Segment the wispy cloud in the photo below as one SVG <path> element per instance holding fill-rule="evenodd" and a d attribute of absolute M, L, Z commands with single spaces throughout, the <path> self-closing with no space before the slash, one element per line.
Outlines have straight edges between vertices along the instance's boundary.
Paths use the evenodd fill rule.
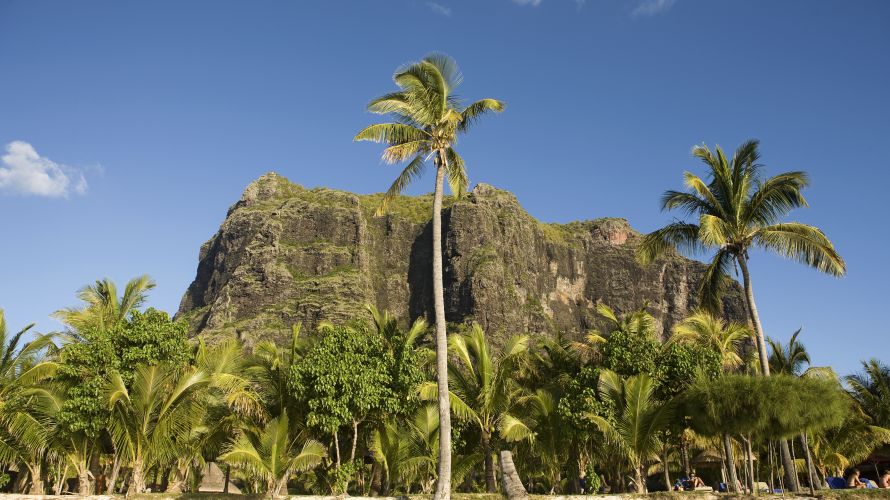
<path fill-rule="evenodd" d="M 435 2 L 427 2 L 427 6 L 435 13 L 447 17 L 452 17 L 452 10 L 448 7 Z"/>
<path fill-rule="evenodd" d="M 511 0 L 515 3 L 519 5 L 526 5 L 536 7 L 540 5 L 542 0 Z"/>
<path fill-rule="evenodd" d="M 676 2 L 676 0 L 645 0 L 635 8 L 631 14 L 636 17 L 641 16 L 653 16 L 669 10 Z"/>
<path fill-rule="evenodd" d="M 85 194 L 88 186 L 83 170 L 57 163 L 45 157 L 40 156 L 32 145 L 23 141 L 14 141 L 6 145 L 6 153 L 0 160 L 0 191 L 18 194 L 58 198 L 67 198 L 72 192 L 78 194 Z"/>

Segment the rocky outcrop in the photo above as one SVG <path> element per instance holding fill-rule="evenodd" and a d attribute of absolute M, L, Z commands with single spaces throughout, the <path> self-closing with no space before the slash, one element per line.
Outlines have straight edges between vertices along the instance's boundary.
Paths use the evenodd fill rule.
<path fill-rule="evenodd" d="M 270 172 L 249 185 L 240 200 L 231 207 L 219 231 L 201 247 L 197 275 L 182 300 L 178 316 L 188 319 L 193 332 L 216 336 L 237 335 L 250 344 L 261 338 L 283 338 L 297 321 L 311 328 L 321 320 L 338 322 L 365 316 L 364 304 L 374 304 L 406 319 L 427 316 L 431 310 L 431 196 L 401 197 L 385 217 L 373 217 L 382 195 L 360 195 L 324 188 L 306 189 Z M 624 312 L 648 303 L 662 336 L 697 304 L 697 286 L 705 265 L 671 254 L 644 268 L 635 261 L 635 249 L 641 237 L 624 219 L 601 219 L 565 224 L 541 223 L 524 211 L 513 194 L 481 183 L 462 200 L 447 199 L 443 216 L 446 316 L 449 322 L 478 321 L 496 341 L 519 332 L 562 332 L 575 337 L 598 325 L 594 306 L 600 301 Z M 724 301 L 727 317 L 743 318 L 743 305 L 738 286 L 733 286 Z"/>

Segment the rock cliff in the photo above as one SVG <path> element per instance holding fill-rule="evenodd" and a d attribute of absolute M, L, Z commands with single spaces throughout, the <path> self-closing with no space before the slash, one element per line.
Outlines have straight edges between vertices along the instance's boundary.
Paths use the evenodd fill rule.
<path fill-rule="evenodd" d="M 372 216 L 382 195 L 359 195 L 323 188 L 305 189 L 272 172 L 252 182 L 230 210 L 218 232 L 201 247 L 196 278 L 183 297 L 178 315 L 189 320 L 192 331 L 215 337 L 237 335 L 250 344 L 259 339 L 283 339 L 298 320 L 310 328 L 322 320 L 337 322 L 367 315 L 362 306 L 372 303 L 404 319 L 426 316 L 431 310 L 431 195 L 399 198 L 385 217 Z M 563 332 L 575 338 L 599 324 L 594 307 L 600 301 L 624 312 L 646 303 L 657 320 L 659 335 L 668 335 L 671 327 L 696 305 L 698 283 L 705 265 L 672 254 L 643 269 L 635 260 L 635 248 L 641 237 L 622 219 L 602 219 L 564 224 L 541 223 L 525 212 L 512 194 L 481 183 L 462 200 L 447 199 L 443 216 L 446 316 L 449 322 L 478 321 L 497 342 L 519 332 Z M 737 320 L 745 316 L 740 288 L 733 285 L 724 301 L 726 315 Z"/>

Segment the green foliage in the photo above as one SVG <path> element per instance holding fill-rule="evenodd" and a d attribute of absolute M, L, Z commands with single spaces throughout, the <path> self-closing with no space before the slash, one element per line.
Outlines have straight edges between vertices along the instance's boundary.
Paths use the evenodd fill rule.
<path fill-rule="evenodd" d="M 113 328 L 110 336 L 121 367 L 134 367 L 141 364 L 154 364 L 163 361 L 175 366 L 188 362 L 191 350 L 188 340 L 188 325 L 183 321 L 172 321 L 167 313 L 150 307 L 145 312 L 133 311 L 125 322 L 120 323 Z"/>
<path fill-rule="evenodd" d="M 341 427 L 354 421 L 360 422 L 374 416 L 391 412 L 398 408 L 397 396 L 393 389 L 391 376 L 394 359 L 384 346 L 383 338 L 376 332 L 354 326 L 334 326 L 322 328 L 319 333 L 321 337 L 306 354 L 301 363 L 291 367 L 291 389 L 296 399 L 306 406 L 306 422 L 310 427 L 328 435 L 336 433 Z"/>
<path fill-rule="evenodd" d="M 890 429 L 890 366 L 884 365 L 876 358 L 862 362 L 863 369 L 861 373 L 851 375 L 846 378 L 850 393 L 874 424 L 885 428 Z"/>
<path fill-rule="evenodd" d="M 603 349 L 603 366 L 623 376 L 630 376 L 640 374 L 655 375 L 656 365 L 656 358 L 660 350 L 660 344 L 653 335 L 624 331 L 617 331 L 612 333 Z"/>
<path fill-rule="evenodd" d="M 719 377 L 723 368 L 723 360 L 719 353 L 705 345 L 692 343 L 668 343 L 661 349 L 655 363 L 655 375 L 658 385 L 657 393 L 660 399 L 667 400 L 685 392 L 691 384 L 701 377 L 711 379 Z"/>
<path fill-rule="evenodd" d="M 684 395 L 683 410 L 695 431 L 703 435 L 714 436 L 726 433 L 741 435 L 752 434 L 772 439 L 781 439 L 791 437 L 805 430 L 817 431 L 837 425 L 843 420 L 848 410 L 844 395 L 835 381 L 779 375 L 768 377 L 756 377 L 741 375 L 728 375 L 712 379 L 699 379 Z"/>

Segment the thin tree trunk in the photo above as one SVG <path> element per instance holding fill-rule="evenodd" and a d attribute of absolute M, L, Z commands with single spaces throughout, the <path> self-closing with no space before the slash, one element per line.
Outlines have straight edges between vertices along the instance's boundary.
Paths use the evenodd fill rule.
<path fill-rule="evenodd" d="M 744 255 L 739 255 L 736 260 L 739 264 L 743 277 L 743 282 L 748 310 L 756 334 L 757 340 L 758 355 L 763 376 L 770 376 L 770 371 L 765 340 L 765 336 L 754 299 L 753 291 L 749 271 L 747 265 L 747 257 Z M 789 449 L 787 440 L 779 440 L 780 452 L 786 482 L 790 490 L 795 492 L 799 490 L 796 474 L 796 470 Z"/>
<path fill-rule="evenodd" d="M 482 430 L 482 445 L 484 457 L 484 461 L 486 485 L 486 491 L 489 493 L 496 493 L 497 489 L 493 458 L 492 454 L 490 434 L 486 430 Z"/>
<path fill-rule="evenodd" d="M 745 447 L 746 461 L 745 465 L 746 469 L 746 475 L 748 478 L 748 486 L 750 494 L 756 494 L 756 485 L 754 464 L 752 446 L 751 440 L 753 440 L 749 434 L 744 441 Z"/>
<path fill-rule="evenodd" d="M 433 208 L 432 247 L 433 297 L 434 301 L 436 336 L 436 355 L 439 419 L 439 450 L 438 475 L 434 500 L 450 500 L 451 484 L 451 427 L 448 379 L 448 365 L 447 336 L 445 318 L 442 252 L 442 209 L 443 187 L 446 163 L 445 150 L 440 149 L 437 165 Z"/>
<path fill-rule="evenodd" d="M 728 434 L 723 434 L 723 441 L 724 453 L 728 471 L 728 491 L 739 493 L 738 488 L 738 481 L 733 454 L 732 445 L 730 437 Z"/>
<path fill-rule="evenodd" d="M 666 491 L 671 491 L 671 484 L 669 472 L 668 451 L 669 451 L 667 445 L 664 448 L 662 460 L 663 470 L 663 477 L 666 489 Z"/>
<path fill-rule="evenodd" d="M 578 443 L 573 439 L 570 446 L 567 468 L 568 475 L 567 482 L 566 493 L 571 494 L 577 494 L 581 492 L 580 483 L 580 452 Z"/>
<path fill-rule="evenodd" d="M 687 479 L 690 474 L 690 467 L 688 447 L 688 443 L 685 437 L 681 435 L 680 440 L 680 448 L 682 465 L 684 474 Z"/>
<path fill-rule="evenodd" d="M 224 478 L 224 482 L 223 493 L 228 493 L 229 491 L 229 485 L 231 468 L 230 464 L 226 464 L 226 468 Z"/>
<path fill-rule="evenodd" d="M 353 419 L 352 423 L 353 431 L 353 435 L 351 447 L 350 458 L 350 462 L 353 462 L 355 459 L 357 445 L 358 433 L 358 422 Z"/>
<path fill-rule="evenodd" d="M 108 484 L 106 490 L 106 495 L 113 495 L 115 492 L 115 486 L 117 481 L 121 466 L 120 457 L 117 453 L 115 453 L 113 462 L 112 473 Z"/>
<path fill-rule="evenodd" d="M 339 468 L 341 464 L 341 460 L 339 446 L 339 442 L 337 432 L 335 431 L 333 435 L 334 444 L 336 461 L 335 464 L 337 468 Z"/>
<path fill-rule="evenodd" d="M 815 490 L 820 488 L 816 480 L 816 476 L 808 443 L 808 437 L 806 431 L 802 432 L 800 437 L 802 445 L 805 451 L 805 456 L 811 495 L 815 495 Z"/>

